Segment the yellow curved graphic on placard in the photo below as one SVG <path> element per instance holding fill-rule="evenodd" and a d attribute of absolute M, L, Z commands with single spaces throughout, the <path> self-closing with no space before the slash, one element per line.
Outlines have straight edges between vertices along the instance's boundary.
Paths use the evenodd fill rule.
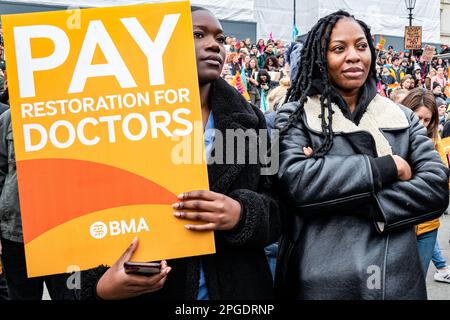
<path fill-rule="evenodd" d="M 176 219 L 173 215 L 173 208 L 168 205 L 135 205 L 108 209 L 102 211 L 91 213 L 70 221 L 46 232 L 33 240 L 25 246 L 27 257 L 27 269 L 29 277 L 41 276 L 50 273 L 58 273 L 62 270 L 67 270 L 71 266 L 78 266 L 82 270 L 98 266 L 99 259 L 104 265 L 111 265 L 119 258 L 135 237 L 139 237 L 139 244 L 137 250 L 133 256 L 131 261 L 151 261 L 178 257 L 185 252 L 191 254 L 193 250 L 198 250 L 198 254 L 215 253 L 213 233 L 192 232 L 185 228 L 186 221 Z M 99 222 L 104 223 L 108 228 L 103 238 L 94 238 L 91 234 L 91 225 Z M 97 256 L 91 257 L 86 253 L 90 251 L 98 252 Z M 115 235 L 119 229 L 126 232 Z M 175 220 L 177 228 L 172 228 Z M 100 230 L 100 236 L 100 237 L 105 233 Z M 111 221 L 113 226 L 111 231 L 110 225 Z M 125 238 L 127 245 L 123 245 Z M 47 259 L 40 259 L 43 255 Z M 175 230 L 170 233 L 166 230 Z M 70 241 L 74 238 L 78 241 Z M 174 232 L 178 233 L 175 238 Z"/>

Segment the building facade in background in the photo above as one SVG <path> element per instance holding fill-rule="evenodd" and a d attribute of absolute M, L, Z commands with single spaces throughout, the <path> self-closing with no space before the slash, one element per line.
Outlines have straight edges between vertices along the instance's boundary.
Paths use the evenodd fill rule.
<path fill-rule="evenodd" d="M 228 36 L 234 36 L 239 39 L 251 38 L 255 43 L 258 38 L 268 39 L 270 35 L 276 40 L 291 41 L 294 17 L 294 1 L 296 2 L 296 24 L 301 35 L 305 35 L 320 18 L 339 9 L 343 9 L 353 14 L 358 18 L 365 21 L 372 28 L 372 34 L 376 35 L 376 42 L 382 35 L 386 42 L 386 46 L 393 45 L 397 50 L 402 50 L 404 45 L 404 28 L 409 24 L 407 11 L 403 0 L 191 0 L 191 4 L 201 6 L 210 9 L 221 21 Z M 417 0 L 414 15 L 413 25 L 419 25 L 423 27 L 423 43 L 438 46 L 442 42 L 450 44 L 450 0 Z M 0 0 L 0 14 L 19 12 L 27 12 L 49 10 L 59 10 L 69 7 L 96 7 L 168 1 L 167 0 L 34 0 L 4 1 Z"/>
<path fill-rule="evenodd" d="M 440 0 L 441 4 L 440 16 L 441 26 L 441 43 L 443 44 L 450 45 L 450 0 Z"/>

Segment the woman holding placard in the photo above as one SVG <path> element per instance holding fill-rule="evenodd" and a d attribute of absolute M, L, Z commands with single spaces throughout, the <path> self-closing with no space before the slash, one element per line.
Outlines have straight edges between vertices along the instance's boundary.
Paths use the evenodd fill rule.
<path fill-rule="evenodd" d="M 174 219 L 186 219 L 186 228 L 194 232 L 215 231 L 216 254 L 172 260 L 167 263 L 163 261 L 160 273 L 150 277 L 126 274 L 123 265 L 130 259 L 138 244 L 136 239 L 124 254 L 111 268 L 101 267 L 85 272 L 82 278 L 82 298 L 122 299 L 135 297 L 150 293 L 146 297 L 156 299 L 186 299 L 190 300 L 223 299 L 273 299 L 273 283 L 268 263 L 263 248 L 276 241 L 279 234 L 278 206 L 270 194 L 271 182 L 267 176 L 261 175 L 262 163 L 256 164 L 208 164 L 208 174 L 211 191 L 203 190 L 185 192 L 178 196 L 179 202 L 174 204 Z M 225 37 L 219 21 L 208 11 L 202 8 L 192 7 L 193 27 L 205 138 L 205 148 L 208 159 L 211 155 L 216 132 L 221 132 L 225 136 L 226 130 L 238 128 L 251 131 L 258 135 L 260 131 L 267 137 L 264 115 L 255 107 L 246 102 L 242 96 L 225 82 L 220 76 L 225 58 Z M 249 151 L 249 142 L 246 142 L 245 149 Z M 191 221 L 201 221 L 201 224 L 192 224 Z"/>

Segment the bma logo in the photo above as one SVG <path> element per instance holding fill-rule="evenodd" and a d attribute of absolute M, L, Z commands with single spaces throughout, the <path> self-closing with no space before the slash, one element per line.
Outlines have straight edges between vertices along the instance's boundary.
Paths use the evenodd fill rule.
<path fill-rule="evenodd" d="M 126 220 L 116 221 L 111 221 L 107 224 L 103 222 L 99 221 L 94 223 L 90 226 L 90 234 L 93 238 L 98 239 L 102 239 L 108 235 L 113 236 L 121 235 L 129 233 L 139 233 L 145 231 L 150 232 L 149 228 L 144 218 L 140 218 L 137 224 L 135 219 L 131 219 L 128 224 Z"/>

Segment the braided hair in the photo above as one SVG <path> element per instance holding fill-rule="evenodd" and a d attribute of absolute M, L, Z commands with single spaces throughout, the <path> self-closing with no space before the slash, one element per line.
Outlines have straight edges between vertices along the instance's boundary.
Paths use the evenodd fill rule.
<path fill-rule="evenodd" d="M 329 79 L 327 55 L 331 34 L 334 27 L 339 20 L 343 18 L 349 18 L 355 20 L 362 28 L 366 36 L 371 53 L 372 59 L 370 68 L 369 77 L 374 77 L 376 80 L 376 55 L 369 27 L 362 21 L 358 20 L 347 12 L 342 10 L 339 10 L 320 19 L 309 32 L 301 53 L 300 63 L 298 65 L 298 73 L 287 93 L 285 103 L 297 101 L 299 102 L 297 109 L 291 114 L 285 126 L 280 131 L 280 135 L 285 134 L 292 125 L 299 120 L 308 97 L 314 79 L 319 79 L 324 89 L 321 93 L 320 101 L 321 109 L 322 133 L 325 138 L 322 145 L 314 151 L 313 157 L 318 158 L 323 157 L 331 148 L 333 143 L 332 114 L 331 97 L 334 90 Z M 325 108 L 328 114 L 327 119 L 325 119 Z"/>

